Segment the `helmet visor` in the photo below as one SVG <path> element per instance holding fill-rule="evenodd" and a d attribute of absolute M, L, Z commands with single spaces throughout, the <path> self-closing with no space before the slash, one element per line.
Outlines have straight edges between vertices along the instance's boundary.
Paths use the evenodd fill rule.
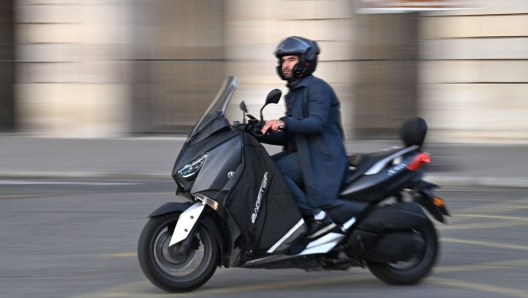
<path fill-rule="evenodd" d="M 286 55 L 301 55 L 305 54 L 310 50 L 312 45 L 309 41 L 301 39 L 297 37 L 288 37 L 281 42 L 273 54 L 277 57 L 280 57 Z"/>

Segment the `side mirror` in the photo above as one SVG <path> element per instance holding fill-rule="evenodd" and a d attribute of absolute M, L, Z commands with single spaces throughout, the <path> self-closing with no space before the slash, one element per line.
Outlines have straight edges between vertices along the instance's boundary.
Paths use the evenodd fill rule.
<path fill-rule="evenodd" d="M 273 89 L 275 90 L 270 91 L 266 98 L 266 101 L 263 107 L 261 108 L 260 113 L 260 120 L 263 121 L 263 116 L 262 112 L 265 106 L 266 106 L 271 103 L 276 104 L 279 102 L 282 95 L 282 91 L 278 89 Z"/>
<path fill-rule="evenodd" d="M 246 115 L 248 112 L 247 108 L 244 101 L 243 101 L 239 104 L 239 108 L 243 111 L 243 124 L 246 124 Z"/>
<path fill-rule="evenodd" d="M 271 103 L 276 104 L 279 102 L 282 94 L 282 91 L 278 89 L 273 89 L 275 90 L 270 91 L 266 98 L 265 106 Z"/>
<path fill-rule="evenodd" d="M 240 111 L 241 109 L 244 113 L 248 113 L 248 111 L 244 101 L 242 101 L 239 105 Z"/>

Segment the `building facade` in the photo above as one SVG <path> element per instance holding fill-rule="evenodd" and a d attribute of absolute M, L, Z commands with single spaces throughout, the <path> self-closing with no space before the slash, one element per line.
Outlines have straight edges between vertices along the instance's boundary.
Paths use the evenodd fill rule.
<path fill-rule="evenodd" d="M 13 121 L 17 131 L 56 137 L 109 137 L 140 134 L 186 133 L 214 96 L 225 76 L 234 75 L 239 78 L 239 86 L 228 110 L 229 119 L 240 120 L 239 102 L 245 100 L 250 113 L 257 114 L 268 92 L 275 88 L 288 92 L 274 70 L 278 63 L 272 53 L 279 41 L 286 36 L 297 35 L 317 40 L 322 50 L 316 75 L 330 82 L 341 100 L 343 124 L 347 139 L 380 139 L 395 138 L 398 125 L 409 117 L 422 116 L 429 122 L 431 142 L 493 142 L 524 143 L 528 142 L 528 78 L 528 2 L 517 0 L 489 0 L 470 10 L 392 14 L 358 14 L 356 2 L 348 0 L 256 1 L 230 0 L 150 0 L 14 0 L 14 97 L 3 102 L 14 104 Z M 280 117 L 284 112 L 284 105 L 266 107 L 265 118 Z"/>

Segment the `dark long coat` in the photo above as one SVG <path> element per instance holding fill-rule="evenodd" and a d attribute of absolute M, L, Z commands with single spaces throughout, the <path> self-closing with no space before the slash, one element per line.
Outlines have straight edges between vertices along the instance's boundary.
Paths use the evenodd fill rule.
<path fill-rule="evenodd" d="M 288 86 L 289 92 L 286 97 L 287 116 L 282 118 L 289 136 L 293 135 L 297 149 L 306 194 L 309 202 L 313 204 L 313 208 L 323 208 L 333 202 L 337 197 L 343 182 L 348 166 L 348 160 L 343 142 L 343 134 L 340 117 L 340 104 L 333 90 L 325 81 L 310 75 Z"/>

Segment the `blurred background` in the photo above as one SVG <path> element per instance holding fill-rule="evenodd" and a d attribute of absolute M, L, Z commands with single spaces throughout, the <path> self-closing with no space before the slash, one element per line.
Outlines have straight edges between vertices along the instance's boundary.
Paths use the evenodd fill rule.
<path fill-rule="evenodd" d="M 440 143 L 528 143 L 528 0 L 443 1 L 281 0 L 252 1 L 226 0 L 1 0 L 0 7 L 0 131 L 28 135 L 67 138 L 99 138 L 187 133 L 218 91 L 225 76 L 232 75 L 239 77 L 239 87 L 230 105 L 228 116 L 231 121 L 242 119 L 237 106 L 244 99 L 251 113 L 257 114 L 268 92 L 276 87 L 288 92 L 275 72 L 276 58 L 271 54 L 280 40 L 286 36 L 297 35 L 317 40 L 322 50 L 316 74 L 331 84 L 341 101 L 343 124 L 347 140 L 394 139 L 400 123 L 409 117 L 422 116 L 430 126 L 429 141 Z M 265 109 L 265 119 L 283 116 L 284 106 L 279 104 Z"/>
<path fill-rule="evenodd" d="M 178 200 L 171 175 L 174 161 L 184 142 L 184 137 L 211 102 L 226 76 L 238 76 L 239 86 L 226 113 L 231 122 L 243 118 L 238 106 L 243 99 L 253 115 L 258 114 L 268 92 L 278 87 L 286 94 L 285 84 L 274 71 L 278 61 L 272 54 L 281 39 L 294 34 L 316 40 L 322 49 L 315 75 L 329 82 L 340 98 L 347 153 L 372 152 L 399 144 L 396 132 L 404 119 L 419 115 L 427 120 L 429 127 L 425 148 L 433 157 L 426 180 L 441 185 L 437 194 L 447 201 L 450 226 L 437 225 L 441 239 L 441 255 L 431 277 L 416 287 L 386 287 L 366 271 L 303 273 L 297 270 L 273 271 L 220 270 L 195 296 L 214 297 L 351 297 L 455 297 L 477 298 L 528 297 L 528 247 L 527 228 L 528 76 L 528 0 L 111 0 L 0 0 L 0 250 L 0 297 L 168 297 L 145 278 L 136 260 L 137 239 L 149 213 L 167 201 Z M 266 119 L 281 117 L 285 110 L 282 102 L 263 111 Z M 280 146 L 266 146 L 270 154 L 280 151 Z"/>

